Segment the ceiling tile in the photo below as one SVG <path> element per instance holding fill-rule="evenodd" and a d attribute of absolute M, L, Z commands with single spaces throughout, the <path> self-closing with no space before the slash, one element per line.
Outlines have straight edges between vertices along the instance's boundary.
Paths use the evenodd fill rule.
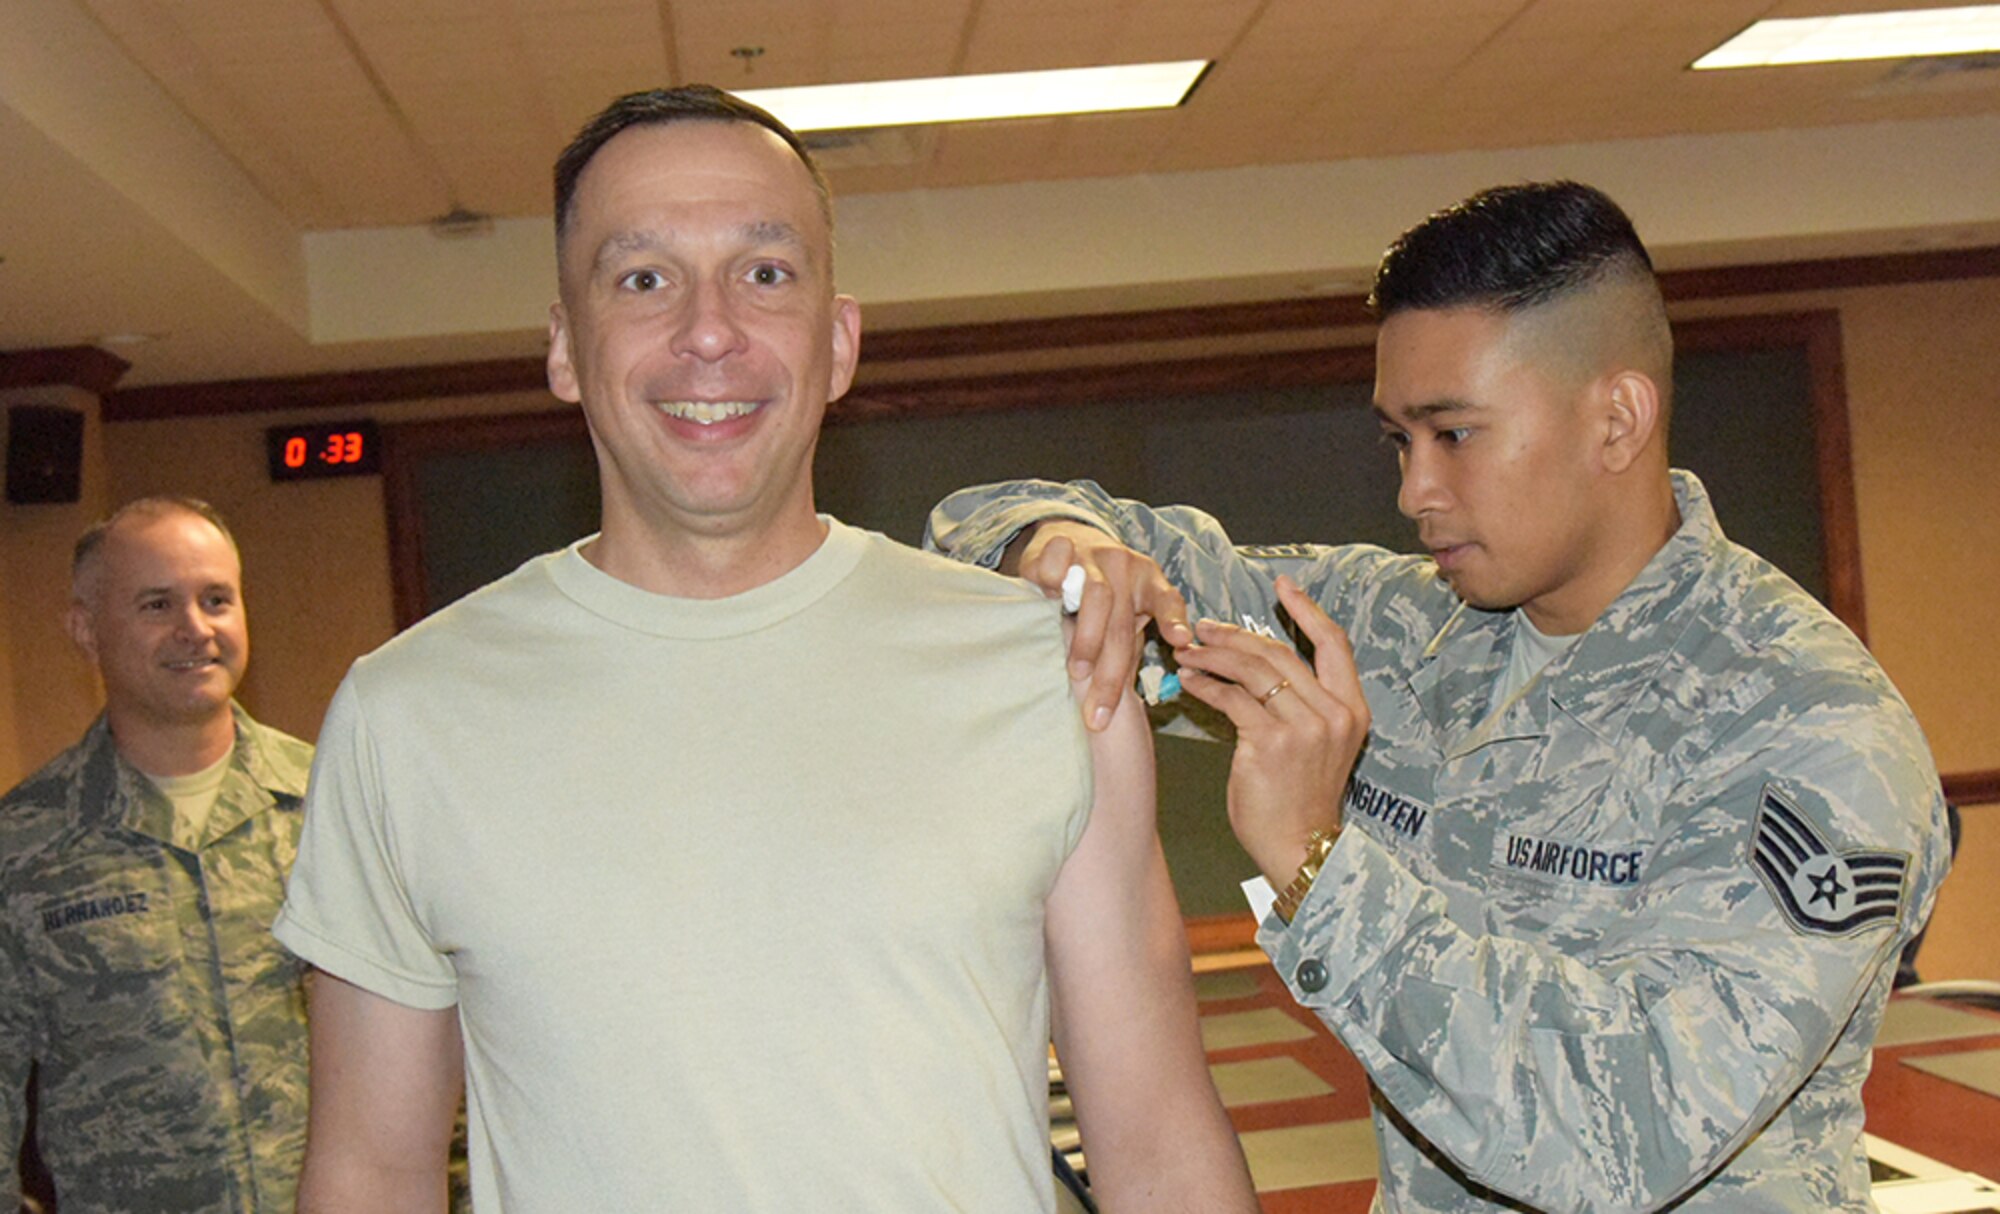
<path fill-rule="evenodd" d="M 1121 14 L 1115 7 L 1097 6 L 1023 14 L 993 4 L 982 9 L 971 30 L 962 69 L 969 74 L 1089 66 L 1113 61 L 1111 51 L 1121 27 Z M 1027 0 L 1008 0 L 1011 4 Z"/>
<path fill-rule="evenodd" d="M 733 88 L 1190 57 L 1219 60 L 1185 108 L 1163 114 L 1074 118 L 926 135 L 919 165 L 851 159 L 832 170 L 843 192 L 1511 146 L 1540 143 L 2000 112 L 2000 90 L 1977 81 L 1898 85 L 1882 63 L 1696 75 L 1686 64 L 1759 15 L 1876 9 L 1879 0 L 1234 0 L 421 0 L 77 0 L 282 207 L 305 225 L 326 227 L 421 221 L 455 202 L 508 214 L 545 210 L 548 158 L 582 123 L 618 93 L 694 78 Z M 729 52 L 749 45 L 763 50 L 747 62 Z"/>

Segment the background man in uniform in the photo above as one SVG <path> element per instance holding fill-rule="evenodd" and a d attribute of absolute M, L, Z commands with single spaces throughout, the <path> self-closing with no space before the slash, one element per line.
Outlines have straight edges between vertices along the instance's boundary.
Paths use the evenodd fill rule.
<path fill-rule="evenodd" d="M 824 407 L 850 384 L 860 339 L 857 305 L 832 289 L 830 204 L 799 140 L 764 112 L 699 86 L 624 97 L 588 126 L 556 166 L 560 301 L 552 308 L 550 385 L 584 410 L 600 467 L 603 531 L 461 600 L 354 666 L 326 718 L 300 861 L 277 933 L 322 971 L 313 988 L 311 1133 L 300 1207 L 309 1212 L 435 1209 L 451 1106 L 463 1070 L 471 1115 L 474 1200 L 491 1210 L 1050 1210 L 1046 1066 L 1050 1010 L 1097 1190 L 1110 1210 L 1253 1211 L 1247 1171 L 1203 1065 L 1182 926 L 1153 828 L 1151 768 L 1142 718 L 1128 710 L 1092 746 L 1075 715 L 1055 608 L 1030 589 L 915 552 L 814 513 L 810 464 Z"/>
<path fill-rule="evenodd" d="M 301 968 L 268 933 L 295 850 L 311 748 L 254 721 L 232 699 L 249 655 L 239 553 L 222 520 L 201 501 L 161 497 L 136 500 L 87 532 L 75 547 L 70 633 L 103 676 L 106 710 L 80 741 L 0 800 L 0 1050 L 0 1127 L 10 1148 L 20 1142 L 29 1068 L 39 1062 L 39 1144 L 64 1211 L 281 1212 L 292 1210 L 306 1122 L 306 1037 Z M 0 1208 L 13 1210 L 19 1197 L 10 1167 L 0 1187 Z"/>
<path fill-rule="evenodd" d="M 1672 341 L 1649 259 L 1623 212 L 1595 189 L 1555 182 L 1489 190 L 1425 221 L 1392 245 L 1378 270 L 1376 413 L 1401 465 L 1400 509 L 1417 523 L 1428 558 L 1357 547 L 1237 548 L 1207 515 L 1110 499 L 1094 486 L 1013 485 L 955 495 L 932 518 L 936 542 L 969 559 L 1012 557 L 1045 588 L 1079 562 L 1091 576 L 1072 660 L 1095 665 L 1094 706 L 1130 683 L 1135 615 L 1153 615 L 1177 650 L 1188 692 L 1232 719 L 1239 737 L 1228 790 L 1233 829 L 1281 898 L 1258 938 L 1291 988 L 1354 1052 L 1376 1084 L 1383 1205 L 1401 1211 L 1574 1210 L 1857 1211 L 1871 1209 L 1859 1094 L 1901 944 L 1923 923 L 1947 864 L 1939 783 L 1917 725 L 1884 674 L 1850 633 L 1779 571 L 1723 538 L 1699 481 L 1667 464 Z M 1312 666 L 1282 643 L 1214 619 L 1275 623 L 1280 604 L 1314 646 Z M 1169 578 L 1204 617 L 1192 634 Z"/>

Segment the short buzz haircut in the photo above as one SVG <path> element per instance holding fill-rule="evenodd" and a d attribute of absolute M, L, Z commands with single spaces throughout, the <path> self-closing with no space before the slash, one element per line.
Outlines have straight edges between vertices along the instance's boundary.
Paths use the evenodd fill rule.
<path fill-rule="evenodd" d="M 106 540 L 122 524 L 136 520 L 152 520 L 178 513 L 192 515 L 212 524 L 234 550 L 238 548 L 235 538 L 219 512 L 206 502 L 192 497 L 176 495 L 153 495 L 132 500 L 85 530 L 74 544 L 71 569 L 72 599 L 83 602 L 93 586 L 99 554 Z"/>
<path fill-rule="evenodd" d="M 830 231 L 832 224 L 831 192 L 825 177 L 801 138 L 770 112 L 710 85 L 695 84 L 632 93 L 619 97 L 586 124 L 559 156 L 554 168 L 555 226 L 558 249 L 571 221 L 576 188 L 585 169 L 600 149 L 620 132 L 635 126 L 662 125 L 685 121 L 740 122 L 761 127 L 779 136 L 806 167 Z"/>
<path fill-rule="evenodd" d="M 1565 180 L 1494 187 L 1428 217 L 1396 240 L 1382 256 L 1367 305 L 1379 321 L 1405 311 L 1468 307 L 1510 313 L 1536 307 L 1613 278 L 1652 279 L 1653 264 L 1629 217 L 1611 198 L 1593 187 Z"/>

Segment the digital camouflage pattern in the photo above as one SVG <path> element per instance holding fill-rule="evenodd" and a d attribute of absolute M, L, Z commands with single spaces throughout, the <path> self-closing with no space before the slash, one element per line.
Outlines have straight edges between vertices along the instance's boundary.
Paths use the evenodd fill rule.
<path fill-rule="evenodd" d="M 102 717 L 80 742 L 0 800 L 0 1128 L 9 1144 L 21 1141 L 29 1066 L 40 1061 L 39 1137 L 64 1214 L 172 1214 L 176 1212 L 290 1214 L 303 1150 L 308 1099 L 303 967 L 269 935 L 296 852 L 311 747 L 257 723 L 237 707 L 234 762 L 200 838 L 190 836 L 165 796 L 119 756 Z M 19 1204 L 12 1164 L 0 1169 L 0 1210 Z"/>
<path fill-rule="evenodd" d="M 1857 639 L 1783 574 L 1723 536 L 1697 479 L 1673 474 L 1683 525 L 1601 618 L 1508 704 L 1488 710 L 1512 643 L 1516 616 L 1464 607 L 1426 559 L 1364 546 L 1239 549 L 1201 512 L 1113 500 L 1094 485 L 1025 482 L 964 491 L 941 504 L 930 521 L 933 544 L 990 565 L 1021 526 L 1052 515 L 1089 521 L 1157 559 L 1200 617 L 1274 621 L 1276 575 L 1289 573 L 1349 631 L 1374 723 L 1345 799 L 1345 830 L 1290 928 L 1271 918 L 1258 937 L 1299 1002 L 1319 1015 L 1366 1067 L 1374 1083 L 1381 1179 L 1375 1208 L 1386 1211 L 1871 1211 L 1860 1094 L 1900 948 L 1925 920 L 1949 861 L 1940 785 L 1924 739 L 1903 701 Z"/>

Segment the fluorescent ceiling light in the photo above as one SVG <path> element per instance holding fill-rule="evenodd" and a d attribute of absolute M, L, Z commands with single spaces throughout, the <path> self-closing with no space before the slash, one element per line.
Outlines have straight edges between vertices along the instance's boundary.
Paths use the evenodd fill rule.
<path fill-rule="evenodd" d="M 766 109 L 797 131 L 884 127 L 1166 108 L 1181 105 L 1210 63 L 1205 60 L 732 91 L 742 98 Z"/>
<path fill-rule="evenodd" d="M 1981 53 L 2000 50 L 2000 4 L 1961 7 L 1847 14 L 1806 18 L 1761 20 L 1692 64 L 1695 70 Z"/>

